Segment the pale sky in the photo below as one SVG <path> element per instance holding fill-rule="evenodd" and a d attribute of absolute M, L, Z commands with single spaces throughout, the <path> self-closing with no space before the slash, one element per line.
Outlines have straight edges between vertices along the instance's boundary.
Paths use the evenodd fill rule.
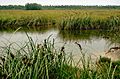
<path fill-rule="evenodd" d="M 43 5 L 120 5 L 120 0 L 0 0 L 0 5 L 25 5 L 27 3 L 37 3 Z"/>

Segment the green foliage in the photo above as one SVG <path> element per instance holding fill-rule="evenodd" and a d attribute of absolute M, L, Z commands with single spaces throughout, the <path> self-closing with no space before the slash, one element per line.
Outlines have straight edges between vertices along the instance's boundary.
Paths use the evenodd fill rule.
<path fill-rule="evenodd" d="M 0 5 L 0 10 L 24 10 L 26 8 L 24 6 L 20 5 Z"/>
<path fill-rule="evenodd" d="M 25 10 L 26 9 L 26 5 L 29 5 L 28 9 L 32 10 L 31 9 L 36 9 L 39 10 L 39 8 L 41 9 L 41 8 L 45 10 L 79 10 L 79 9 L 91 9 L 92 10 L 92 9 L 100 9 L 101 10 L 101 9 L 120 9 L 120 6 L 109 6 L 108 4 L 107 6 L 97 6 L 97 5 L 96 6 L 83 6 L 83 5 L 57 5 L 57 6 L 51 6 L 51 5 L 50 6 L 41 6 L 41 5 L 39 5 L 37 3 L 28 3 L 24 6 L 23 5 L 0 5 L 0 10 Z M 32 8 L 30 9 L 30 7 Z M 38 7 L 40 7 L 38 8 Z M 30 5 L 31 5 L 31 6 Z M 33 7 L 34 6 L 34 7 Z"/>
<path fill-rule="evenodd" d="M 45 39 L 43 44 L 35 44 L 32 39 L 32 38 L 27 35 L 29 41 L 25 43 L 22 47 L 20 45 L 19 47 L 21 48 L 13 48 L 12 44 L 13 45 L 17 43 L 11 43 L 11 44 L 7 46 L 2 48 L 3 49 L 3 53 L 6 53 L 6 55 L 1 57 L 2 62 L 0 66 L 0 78 L 3 79 L 27 79 L 25 78 L 30 79 L 118 79 L 120 78 L 119 71 L 119 62 L 113 62 L 113 63 L 106 58 L 100 58 L 99 62 L 95 63 L 97 64 L 92 64 L 90 56 L 86 58 L 85 52 L 84 54 L 81 49 L 81 56 L 79 61 L 75 65 L 72 54 L 68 55 L 65 52 L 63 48 L 65 47 L 61 47 L 62 50 L 58 50 L 58 52 L 54 47 L 54 39 L 53 42 L 48 40 L 51 37 L 48 37 L 48 39 Z"/>
<path fill-rule="evenodd" d="M 101 9 L 99 10 L 104 9 L 120 9 L 120 6 L 108 6 L 110 5 L 106 6 L 96 6 L 98 5 L 94 6 L 90 6 L 78 5 L 60 5 L 56 6 L 42 6 L 43 9 L 52 10 L 73 10 L 86 9 L 92 9 L 90 10 L 95 9 Z"/>
<path fill-rule="evenodd" d="M 88 16 L 84 17 L 78 17 L 74 16 L 72 17 L 66 18 L 62 20 L 59 24 L 59 28 L 62 30 L 78 30 L 85 29 L 83 30 L 94 29 L 104 29 L 105 31 L 105 29 L 109 30 L 118 29 L 120 25 L 120 17 L 116 16 L 111 16 L 108 18 L 103 20 L 99 19 L 94 20 L 93 18 Z"/>
<path fill-rule="evenodd" d="M 25 6 L 26 10 L 41 10 L 41 5 L 36 3 L 29 3 L 25 4 Z"/>
<path fill-rule="evenodd" d="M 120 78 L 120 61 L 119 60 L 117 61 L 111 61 L 111 59 L 109 58 L 104 57 L 100 57 L 99 62 L 98 60 L 99 66 L 100 66 L 104 68 L 106 70 L 107 70 L 108 73 L 109 72 L 108 74 L 112 76 L 107 76 L 111 79 L 118 79 Z M 109 67 L 110 69 L 109 71 L 108 69 Z M 105 73 L 106 71 L 104 71 Z M 113 77 L 114 74 L 114 78 Z"/>
<path fill-rule="evenodd" d="M 2 30 L 11 29 L 15 29 L 19 27 L 22 27 L 32 29 L 38 29 L 46 27 L 55 26 L 61 30 L 81 30 L 96 29 L 113 30 L 120 29 L 120 17 L 119 10 L 110 10 L 112 11 L 106 10 L 47 10 L 27 11 L 17 10 L 19 11 L 7 11 L 3 10 L 1 11 L 0 12 L 0 29 Z"/>
<path fill-rule="evenodd" d="M 28 36 L 28 38 L 29 42 L 25 43 L 25 45 L 19 49 L 17 49 L 12 52 L 12 45 L 12 44 L 9 45 L 5 47 L 4 51 L 6 54 L 5 60 L 1 66 L 0 75 L 0 77 L 4 79 L 8 78 L 13 79 L 24 79 L 28 78 L 33 79 L 62 79 L 71 78 L 73 79 L 75 76 L 77 69 L 71 66 L 68 65 L 71 64 L 67 62 L 65 57 L 64 51 L 56 51 L 56 49 L 54 47 L 54 43 L 50 43 L 49 38 L 44 40 L 44 43 L 42 44 L 38 44 L 36 45 L 31 38 L 31 37 Z M 14 51 L 17 54 L 13 54 Z M 26 49 L 27 47 L 27 51 Z"/>

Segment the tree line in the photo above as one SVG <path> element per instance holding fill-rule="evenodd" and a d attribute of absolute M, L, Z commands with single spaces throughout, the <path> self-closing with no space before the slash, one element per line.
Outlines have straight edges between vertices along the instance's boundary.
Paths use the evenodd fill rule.
<path fill-rule="evenodd" d="M 120 6 L 109 6 L 111 5 L 106 6 L 102 6 L 94 5 L 96 6 L 91 6 L 77 5 L 60 5 L 58 6 L 42 6 L 43 9 L 49 9 L 47 10 L 52 9 L 50 10 L 55 9 L 77 9 L 75 10 L 80 9 L 120 9 Z"/>
<path fill-rule="evenodd" d="M 110 6 L 112 5 L 104 6 L 97 6 L 99 5 L 94 6 L 90 6 L 76 5 L 61 5 L 55 6 L 51 5 L 47 6 L 42 6 L 41 4 L 33 3 L 29 3 L 25 4 L 25 6 L 21 5 L 0 5 L 0 10 L 39 10 L 43 9 L 48 10 L 53 10 L 66 9 L 120 9 L 120 6 Z"/>
<path fill-rule="evenodd" d="M 28 3 L 26 4 L 24 5 L 26 6 L 20 5 L 2 5 L 4 6 L 0 5 L 0 10 L 41 10 L 42 8 L 41 4 L 33 3 Z"/>

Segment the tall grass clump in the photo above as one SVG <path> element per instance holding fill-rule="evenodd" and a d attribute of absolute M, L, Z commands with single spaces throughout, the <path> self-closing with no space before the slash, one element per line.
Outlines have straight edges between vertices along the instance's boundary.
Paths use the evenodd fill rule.
<path fill-rule="evenodd" d="M 49 40 L 49 38 L 44 40 L 44 43 L 42 44 L 37 44 L 33 41 L 31 37 L 27 36 L 29 41 L 25 43 L 22 47 L 18 45 L 20 47 L 18 48 L 14 48 L 13 45 L 17 43 L 11 43 L 10 45 L 3 47 L 1 47 L 2 51 L 2 53 L 4 53 L 6 54 L 0 57 L 1 61 L 0 70 L 0 78 L 3 79 L 109 79 L 120 78 L 119 76 L 115 77 L 114 78 L 114 74 L 118 74 L 115 72 L 117 67 L 115 64 L 113 67 L 111 63 L 106 64 L 102 63 L 102 64 L 100 63 L 104 61 L 101 61 L 96 64 L 92 64 L 91 59 L 89 56 L 86 60 L 86 56 L 83 52 L 81 48 L 80 49 L 81 53 L 80 60 L 75 64 L 72 54 L 68 55 L 65 52 L 65 47 L 63 46 L 58 50 L 55 49 L 54 44 L 54 40 L 52 41 Z M 80 47 L 80 45 L 76 43 L 79 47 Z"/>
<path fill-rule="evenodd" d="M 94 29 L 105 29 L 103 30 L 108 29 L 106 30 L 119 29 L 120 27 L 119 28 L 120 25 L 120 17 L 116 16 L 111 16 L 105 19 L 99 19 L 101 18 L 97 19 L 93 18 L 88 16 L 82 17 L 73 16 L 68 18 L 63 18 L 59 24 L 59 29 L 62 30 L 78 30 L 85 29 L 83 30 Z"/>
<path fill-rule="evenodd" d="M 59 27 L 61 29 L 73 30 L 78 29 L 76 30 L 85 29 L 114 29 L 119 28 L 120 24 L 120 11 L 118 10 L 86 10 L 36 10 L 32 11 L 18 10 L 10 11 L 12 10 L 1 10 L 0 13 L 0 29 L 3 30 L 11 29 L 15 29 L 22 26 L 22 27 L 32 29 L 38 29 L 53 26 Z"/>
<path fill-rule="evenodd" d="M 18 28 L 19 27 L 27 28 L 32 29 L 39 29 L 47 27 L 51 27 L 52 26 L 56 23 L 55 22 L 53 19 L 50 19 L 46 17 L 34 17 L 36 18 L 32 17 L 28 17 L 24 16 L 26 17 L 21 17 L 16 19 L 12 18 L 8 18 L 0 19 L 0 29 L 3 30 L 1 29 L 6 30 L 12 29 L 13 30 L 14 30 Z"/>
<path fill-rule="evenodd" d="M 64 47 L 61 48 L 60 51 L 56 51 L 54 47 L 54 43 L 49 43 L 51 42 L 47 40 L 49 39 L 45 39 L 43 44 L 38 44 L 36 45 L 31 38 L 32 37 L 28 37 L 29 41 L 24 46 L 19 48 L 19 49 L 12 48 L 12 44 L 9 45 L 5 47 L 3 47 L 3 52 L 6 53 L 6 56 L 2 56 L 1 58 L 2 62 L 0 69 L 0 77 L 4 79 L 8 78 L 11 79 L 61 79 L 70 78 L 74 79 L 75 75 L 77 72 L 77 68 L 75 67 L 69 66 L 68 60 L 66 60 L 65 56 Z"/>

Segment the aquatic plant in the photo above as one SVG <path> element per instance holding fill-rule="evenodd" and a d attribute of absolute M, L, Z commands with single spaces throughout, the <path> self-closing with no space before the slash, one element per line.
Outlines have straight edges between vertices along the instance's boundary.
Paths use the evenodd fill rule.
<path fill-rule="evenodd" d="M 88 16 L 84 17 L 80 18 L 82 17 L 78 17 L 74 16 L 76 17 L 71 17 L 63 19 L 62 22 L 60 22 L 59 26 L 60 30 L 87 30 L 91 29 L 89 30 L 97 29 L 110 30 L 119 29 L 120 27 L 119 28 L 120 24 L 120 17 L 116 16 L 112 16 L 106 19 L 100 20 L 102 19 L 95 19 L 95 20 L 91 17 Z"/>
<path fill-rule="evenodd" d="M 0 29 L 3 30 L 12 29 L 14 30 L 18 28 L 18 27 L 22 27 L 32 29 L 39 29 L 49 27 L 54 27 L 54 26 L 60 29 L 61 30 L 72 30 L 89 29 L 119 29 L 120 23 L 120 17 L 119 10 L 87 10 L 47 10 L 33 11 L 15 10 L 1 10 L 0 13 Z"/>
<path fill-rule="evenodd" d="M 4 50 L 1 52 L 7 54 L 5 55 L 0 58 L 2 62 L 1 61 L 0 70 L 0 78 L 7 79 L 27 79 L 25 78 L 34 79 L 69 79 L 67 78 L 74 79 L 87 79 L 85 78 L 92 79 L 105 79 L 109 78 L 113 79 L 116 78 L 120 78 L 117 74 L 117 76 L 113 76 L 120 72 L 116 72 L 117 65 L 119 68 L 119 64 L 116 64 L 113 66 L 112 62 L 106 64 L 105 62 L 103 63 L 102 61 L 97 63 L 98 64 L 93 64 L 90 57 L 86 57 L 85 53 L 81 50 L 81 48 L 78 43 L 76 43 L 80 48 L 79 47 L 80 51 L 81 54 L 80 59 L 78 62 L 74 62 L 74 60 L 72 54 L 72 52 L 69 56 L 64 50 L 65 50 L 64 44 L 60 49 L 61 50 L 56 50 L 54 46 L 54 38 L 53 41 L 50 41 L 49 38 L 44 40 L 43 44 L 36 44 L 32 39 L 32 38 L 27 35 L 29 41 L 25 43 L 22 47 L 18 45 L 19 48 L 14 48 L 13 45 L 17 45 L 16 43 L 12 43 L 7 46 L 1 48 Z M 101 58 L 100 59 L 101 61 Z M 102 63 L 104 64 L 101 64 Z"/>

